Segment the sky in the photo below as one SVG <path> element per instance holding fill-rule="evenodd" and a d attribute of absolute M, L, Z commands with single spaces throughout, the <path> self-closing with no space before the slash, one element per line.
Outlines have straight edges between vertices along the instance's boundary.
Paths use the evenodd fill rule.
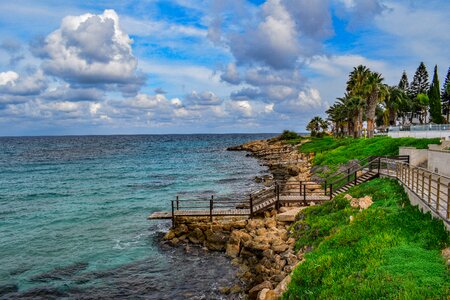
<path fill-rule="evenodd" d="M 216 133 L 237 133 L 278 132 L 287 129 L 303 132 L 308 121 L 316 115 L 324 117 L 326 109 L 339 97 L 343 96 L 348 73 L 357 65 L 363 64 L 382 74 L 387 84 L 396 85 L 405 69 L 410 81 L 421 60 L 425 63 L 431 76 L 433 68 L 437 63 L 441 82 L 450 66 L 450 18 L 450 0 L 415 1 L 411 0 L 217 0 L 204 1 L 182 0 L 122 0 L 118 1 L 92 0 L 77 1 L 71 0 L 0 0 L 0 136 L 25 135 Z"/>

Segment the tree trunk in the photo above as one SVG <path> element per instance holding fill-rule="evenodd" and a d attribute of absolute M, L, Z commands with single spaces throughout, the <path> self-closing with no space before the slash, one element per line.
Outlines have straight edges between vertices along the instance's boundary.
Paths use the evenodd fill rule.
<path fill-rule="evenodd" d="M 367 123 L 368 137 L 371 138 L 374 136 L 374 122 L 376 115 L 376 109 L 378 102 L 378 91 L 374 91 L 369 97 L 367 101 L 367 107 L 366 111 Z"/>

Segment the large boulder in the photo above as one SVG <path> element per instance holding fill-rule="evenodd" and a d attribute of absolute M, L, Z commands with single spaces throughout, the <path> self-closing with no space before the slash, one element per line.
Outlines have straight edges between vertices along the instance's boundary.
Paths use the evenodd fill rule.
<path fill-rule="evenodd" d="M 273 289 L 273 286 L 271 282 L 269 281 L 265 281 L 255 286 L 251 289 L 249 290 L 248 295 L 249 299 L 257 299 L 258 294 L 261 290 L 265 289 L 269 289 L 269 290 Z"/>
<path fill-rule="evenodd" d="M 199 244 L 204 242 L 205 240 L 205 236 L 202 231 L 201 229 L 197 228 L 196 227 L 193 231 L 189 232 L 188 237 L 189 241 L 195 244 Z"/>

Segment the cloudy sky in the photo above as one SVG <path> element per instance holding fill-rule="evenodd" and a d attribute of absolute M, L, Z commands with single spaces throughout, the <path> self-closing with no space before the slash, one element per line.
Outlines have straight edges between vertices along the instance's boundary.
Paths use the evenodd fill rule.
<path fill-rule="evenodd" d="M 324 115 L 324 110 L 344 93 L 347 74 L 355 65 L 364 64 L 382 73 L 387 84 L 397 84 L 404 69 L 411 79 L 420 61 L 424 61 L 430 71 L 436 63 L 442 80 L 450 64 L 450 22 L 448 16 L 450 1 L 442 0 L 417 1 L 411 0 L 251 0 L 204 1 L 176 0 L 108 1 L 104 0 L 66 1 L 52 0 L 0 0 L 0 135 L 35 135 L 80 134 L 276 132 L 286 129 L 304 131 L 307 120 L 316 115 Z"/>

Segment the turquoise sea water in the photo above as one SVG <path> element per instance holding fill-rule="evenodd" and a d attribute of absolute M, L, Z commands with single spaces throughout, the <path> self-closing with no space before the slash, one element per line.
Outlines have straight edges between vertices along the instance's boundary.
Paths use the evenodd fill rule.
<path fill-rule="evenodd" d="M 170 221 L 150 221 L 145 218 L 152 212 L 169 209 L 170 201 L 178 194 L 183 198 L 208 197 L 212 194 L 228 197 L 241 197 L 259 186 L 251 180 L 256 175 L 268 172 L 255 159 L 248 157 L 242 152 L 227 152 L 226 147 L 257 139 L 269 137 L 273 135 L 173 135 L 159 136 L 144 135 L 136 136 L 31 137 L 0 138 L 0 298 L 60 298 L 128 298 L 163 299 L 204 298 L 224 280 L 233 277 L 233 272 L 220 254 L 183 256 L 174 249 L 164 249 L 159 243 L 162 234 L 170 225 Z"/>

